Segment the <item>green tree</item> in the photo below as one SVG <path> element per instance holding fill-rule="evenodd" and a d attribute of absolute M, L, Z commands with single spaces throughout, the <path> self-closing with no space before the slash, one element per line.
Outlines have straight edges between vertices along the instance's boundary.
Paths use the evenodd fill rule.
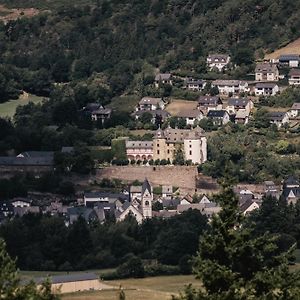
<path fill-rule="evenodd" d="M 32 282 L 26 285 L 20 286 L 20 279 L 17 269 L 16 271 L 15 263 L 10 257 L 6 251 L 4 241 L 0 238 L 0 295 L 1 299 L 14 300 L 60 300 L 59 296 L 51 294 L 51 284 L 49 281 L 43 283 L 39 289 L 35 286 Z"/>
<path fill-rule="evenodd" d="M 226 300 L 244 300 L 257 299 L 261 300 L 272 299 L 282 299 L 294 300 L 299 299 L 300 287 L 300 276 L 299 272 L 289 272 L 288 261 L 290 253 L 281 252 L 276 245 L 277 237 L 266 233 L 258 237 L 253 236 L 253 229 L 242 226 L 243 218 L 238 209 L 238 201 L 233 191 L 230 187 L 224 187 L 223 191 L 216 199 L 222 206 L 222 210 L 219 215 L 213 217 L 210 231 L 203 235 L 200 241 L 199 251 L 195 261 L 194 272 L 203 284 L 202 290 L 196 290 L 189 286 L 186 290 L 185 294 L 181 295 L 180 299 L 191 300 L 195 299 Z"/>

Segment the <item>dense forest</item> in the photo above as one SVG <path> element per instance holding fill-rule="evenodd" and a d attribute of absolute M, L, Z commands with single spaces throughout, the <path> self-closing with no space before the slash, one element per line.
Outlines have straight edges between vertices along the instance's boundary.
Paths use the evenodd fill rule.
<path fill-rule="evenodd" d="M 184 74 L 187 72 L 201 74 L 206 73 L 205 58 L 209 52 L 223 52 L 231 54 L 234 63 L 244 68 L 252 64 L 255 57 L 262 57 L 264 51 L 270 51 L 300 36 L 300 4 L 296 1 L 249 0 L 245 1 L 180 1 L 176 0 L 150 1 L 99 1 L 90 1 L 90 5 L 56 5 L 53 1 L 51 10 L 31 18 L 23 18 L 0 25 L 0 69 L 1 101 L 17 96 L 18 91 L 23 90 L 41 95 L 49 94 L 52 84 L 70 82 L 77 87 L 76 94 L 85 93 L 87 85 L 90 98 L 96 98 L 104 104 L 110 101 L 113 96 L 129 92 L 138 92 L 142 83 L 147 83 L 157 67 L 162 71 L 171 71 Z M 43 1 L 27 1 L 25 6 L 42 6 Z M 7 4 L 24 6 L 23 1 L 0 1 Z"/>

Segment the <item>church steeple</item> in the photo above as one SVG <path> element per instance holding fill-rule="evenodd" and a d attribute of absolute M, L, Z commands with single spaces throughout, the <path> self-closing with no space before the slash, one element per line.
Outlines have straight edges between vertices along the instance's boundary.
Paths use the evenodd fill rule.
<path fill-rule="evenodd" d="M 148 180 L 146 178 L 142 185 L 141 204 L 143 217 L 146 218 L 151 218 L 152 216 L 152 209 L 153 193 L 152 188 Z"/>

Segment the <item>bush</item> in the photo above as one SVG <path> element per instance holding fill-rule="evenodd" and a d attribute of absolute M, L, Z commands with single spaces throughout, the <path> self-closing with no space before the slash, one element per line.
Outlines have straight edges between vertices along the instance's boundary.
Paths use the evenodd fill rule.
<path fill-rule="evenodd" d="M 180 274 L 180 268 L 177 266 L 172 266 L 160 264 L 157 264 L 153 265 L 145 266 L 145 275 L 150 277 L 152 276 L 171 275 L 176 275 Z"/>
<path fill-rule="evenodd" d="M 145 273 L 145 272 L 142 260 L 138 257 L 132 256 L 129 260 L 122 264 L 118 267 L 116 272 L 120 279 L 121 278 L 140 278 L 144 277 Z"/>

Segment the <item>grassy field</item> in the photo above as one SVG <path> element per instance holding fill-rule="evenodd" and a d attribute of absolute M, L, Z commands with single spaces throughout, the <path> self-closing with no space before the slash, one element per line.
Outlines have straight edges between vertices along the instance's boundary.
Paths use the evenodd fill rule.
<path fill-rule="evenodd" d="M 300 56 L 300 38 L 296 40 L 286 45 L 286 46 L 274 51 L 274 52 L 271 53 L 266 55 L 265 58 L 266 59 L 274 59 L 279 58 L 280 55 L 293 54 L 299 54 Z"/>
<path fill-rule="evenodd" d="M 19 105 L 25 105 L 29 103 L 29 102 L 38 103 L 43 102 L 41 101 L 45 98 L 33 95 L 29 95 L 28 98 L 25 98 L 21 96 L 18 100 L 11 100 L 7 102 L 1 103 L 0 104 L 0 117 L 13 117 L 15 113 L 16 109 Z"/>
<path fill-rule="evenodd" d="M 178 293 L 183 290 L 185 286 L 191 283 L 196 287 L 200 287 L 200 284 L 198 280 L 195 280 L 194 276 L 178 275 L 180 276 L 164 276 L 136 279 L 117 280 L 104 282 L 107 284 L 118 289 L 120 285 L 124 288 L 127 300 L 170 300 L 172 295 L 180 294 Z M 65 300 L 117 300 L 118 293 L 115 289 L 111 291 L 101 291 L 87 292 L 64 295 L 62 298 Z"/>

